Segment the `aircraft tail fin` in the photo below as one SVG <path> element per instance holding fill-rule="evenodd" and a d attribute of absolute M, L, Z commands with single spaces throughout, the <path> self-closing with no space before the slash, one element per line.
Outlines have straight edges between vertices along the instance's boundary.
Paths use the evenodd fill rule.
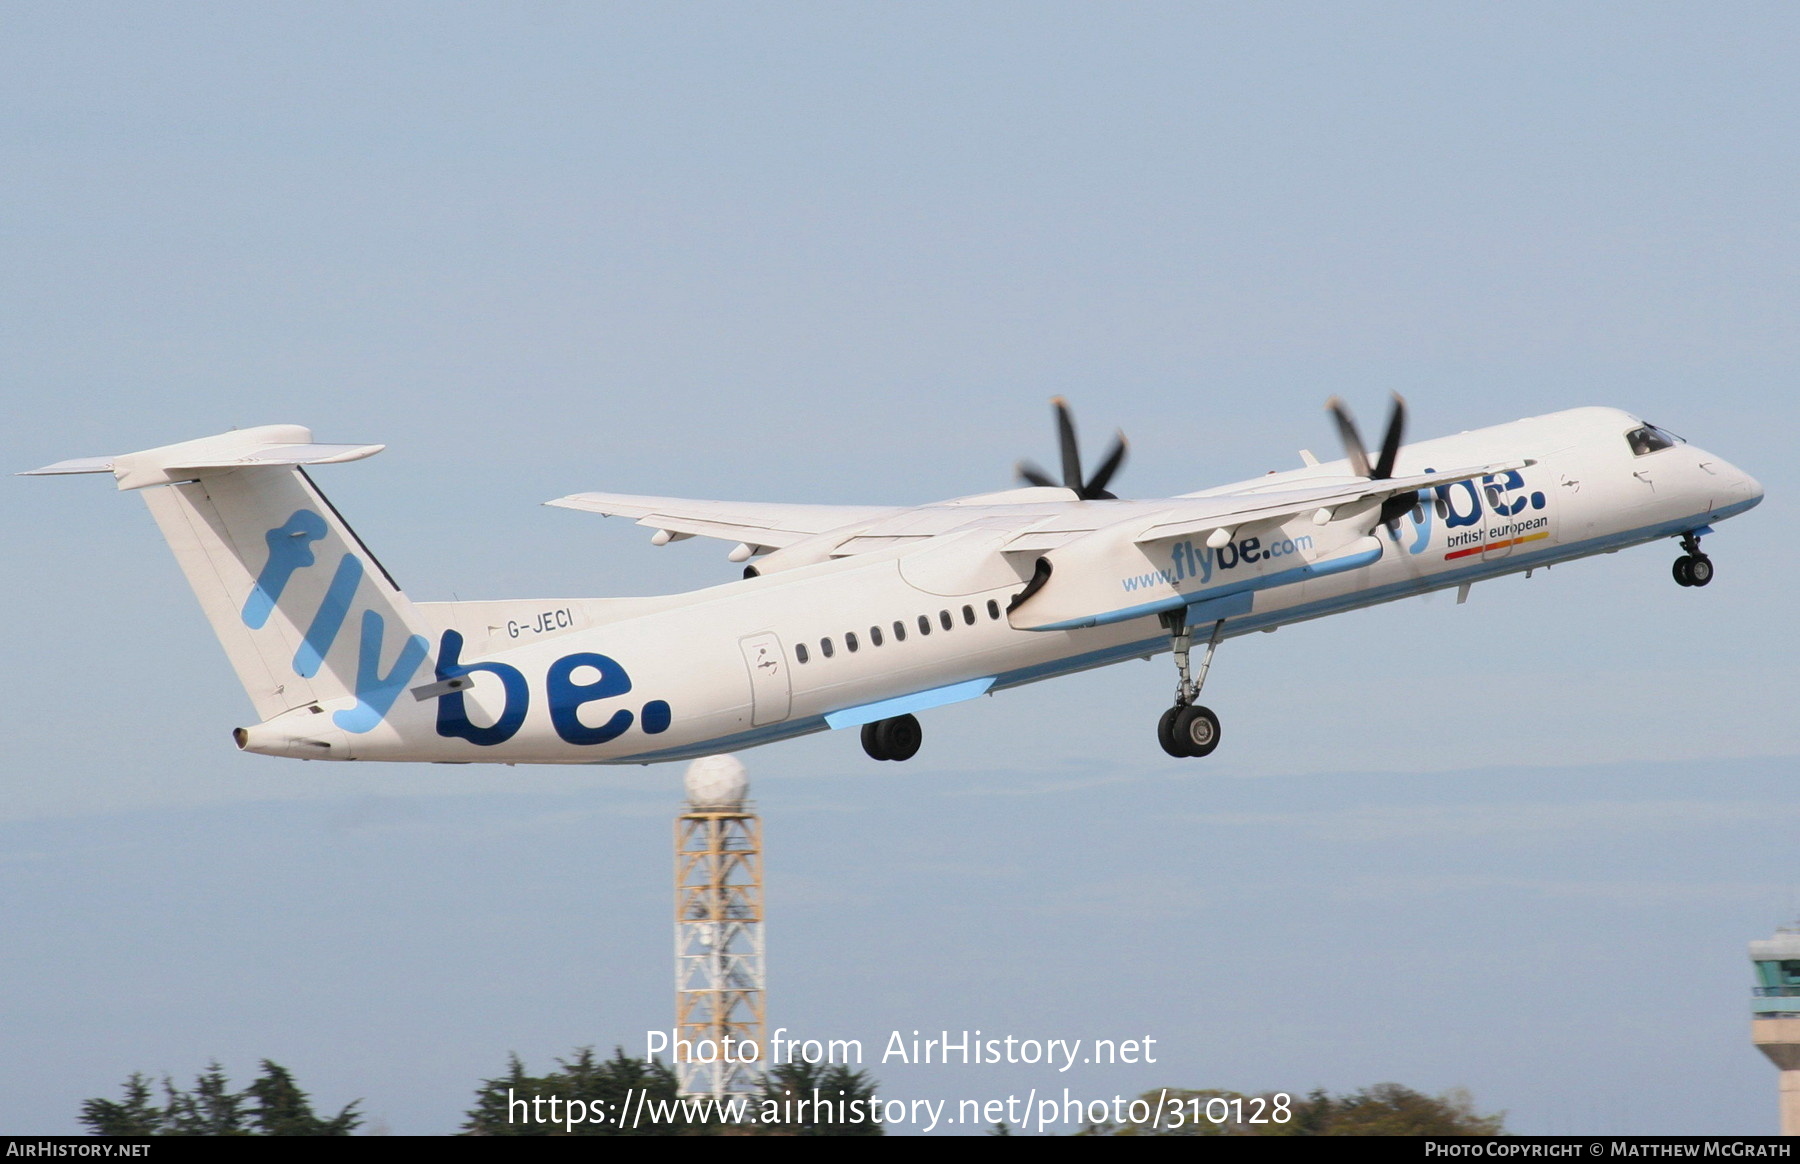
<path fill-rule="evenodd" d="M 126 455 L 58 462 L 25 475 L 51 475 L 112 472 L 121 490 L 140 490 L 262 720 L 309 705 L 321 711 L 334 704 L 333 724 L 348 733 L 366 732 L 378 725 L 425 662 L 430 649 L 425 620 L 306 474 L 302 466 L 360 459 L 381 451 L 384 445 L 318 445 L 304 426 L 280 425 L 246 429 Z"/>

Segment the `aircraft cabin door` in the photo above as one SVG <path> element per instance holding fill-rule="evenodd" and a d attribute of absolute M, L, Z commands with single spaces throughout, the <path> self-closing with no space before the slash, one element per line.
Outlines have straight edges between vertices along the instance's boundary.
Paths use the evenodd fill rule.
<path fill-rule="evenodd" d="M 778 723 L 788 718 L 791 704 L 791 690 L 787 670 L 787 660 L 778 636 L 767 632 L 742 638 L 740 645 L 749 674 L 752 698 L 752 724 L 756 726 Z"/>

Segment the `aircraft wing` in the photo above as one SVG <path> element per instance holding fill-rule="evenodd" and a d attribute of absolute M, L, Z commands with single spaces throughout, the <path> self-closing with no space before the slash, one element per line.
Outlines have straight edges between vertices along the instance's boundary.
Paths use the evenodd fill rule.
<path fill-rule="evenodd" d="M 1012 601 L 1007 619 L 1020 630 L 1059 631 L 1106 625 L 1184 608 L 1204 610 L 1189 620 L 1214 621 L 1245 614 L 1253 608 L 1253 593 L 1368 566 L 1382 557 L 1386 542 L 1374 533 L 1389 498 L 1404 498 L 1407 510 L 1413 507 L 1413 496 L 1428 489 L 1510 472 L 1531 462 L 1518 460 L 1436 473 L 1387 478 L 1339 478 L 1300 488 L 1243 489 L 1207 496 L 1166 499 L 1156 512 L 1115 511 L 1119 519 L 1084 534 L 1064 520 L 1049 521 L 1003 547 L 1003 553 L 1038 555 L 1031 581 Z M 1163 568 L 1172 538 L 1204 539 L 1208 554 L 1221 551 L 1247 527 L 1263 527 L 1309 516 L 1319 538 L 1305 537 L 1307 551 L 1266 566 L 1272 555 L 1233 559 L 1254 565 L 1227 578 L 1214 574 L 1208 556 L 1196 570 L 1193 547 L 1188 547 L 1187 570 Z"/>
<path fill-rule="evenodd" d="M 1068 545 L 1100 531 L 1133 530 L 1127 540 L 1140 544 L 1286 518 L 1300 513 L 1326 511 L 1527 467 L 1531 462 L 1522 460 L 1388 479 L 1345 478 L 1318 485 L 1177 497 L 1159 500 L 1114 501 L 1097 504 L 1066 505 L 1036 522 L 1003 544 L 1006 553 L 1042 553 Z"/>
<path fill-rule="evenodd" d="M 1281 490 L 1263 494 L 1241 492 L 1207 497 L 1185 498 L 1162 514 L 1134 539 L 1140 544 L 1168 538 L 1282 518 L 1308 511 L 1328 510 L 1364 501 L 1376 500 L 1528 467 L 1533 462 L 1521 460 L 1458 469 L 1453 471 L 1383 479 L 1363 479 L 1312 488 Z"/>
<path fill-rule="evenodd" d="M 788 546 L 813 535 L 857 523 L 870 521 L 897 511 L 891 507 L 735 502 L 590 492 L 561 497 L 545 504 L 604 515 L 634 518 L 637 524 L 681 537 L 702 536 L 774 549 Z"/>
<path fill-rule="evenodd" d="M 1089 503 L 988 501 L 979 497 L 925 508 L 737 502 L 589 492 L 551 500 L 547 505 L 634 519 L 639 525 L 665 532 L 673 539 L 701 536 L 777 550 L 830 530 L 861 527 L 863 535 L 846 542 L 844 552 L 882 548 L 902 537 L 912 541 L 969 525 L 986 517 L 1009 523 L 1023 521 L 1027 526 L 1000 546 L 1008 554 L 1041 553 L 1076 542 L 1101 530 L 1136 529 L 1127 538 L 1140 544 L 1341 507 L 1526 467 L 1525 460 L 1389 479 L 1342 479 L 1315 486 L 1164 499 Z M 905 514 L 901 524 L 882 522 Z"/>

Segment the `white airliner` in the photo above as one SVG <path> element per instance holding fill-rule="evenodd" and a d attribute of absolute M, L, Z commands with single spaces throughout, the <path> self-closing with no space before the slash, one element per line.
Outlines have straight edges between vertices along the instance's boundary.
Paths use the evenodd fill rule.
<path fill-rule="evenodd" d="M 1372 462 L 1341 404 L 1330 403 L 1349 456 L 1230 485 L 1160 500 L 1119 500 L 1106 490 L 1126 451 L 1121 438 L 1094 476 L 1084 477 L 1067 408 L 1058 400 L 1062 481 L 1021 465 L 1028 487 L 902 508 L 737 503 L 583 492 L 549 504 L 638 519 L 658 544 L 699 535 L 734 542 L 731 561 L 755 560 L 741 580 L 670 597 L 411 602 L 315 486 L 301 466 L 359 460 L 384 446 L 317 444 L 303 426 L 262 426 L 115 457 L 59 462 L 34 474 L 112 473 L 120 489 L 141 491 L 252 701 L 259 722 L 233 732 L 240 749 L 302 759 L 530 763 L 651 763 L 726 752 L 829 729 L 860 728 L 862 747 L 876 760 L 907 760 L 921 745 L 917 712 L 1055 676 L 1173 649 L 1177 694 L 1158 724 L 1159 743 L 1172 756 L 1207 756 L 1221 740 L 1217 716 L 1196 702 L 1216 645 L 1233 636 L 1513 573 L 1666 538 L 1680 539 L 1675 582 L 1703 588 L 1714 572 L 1699 543 L 1715 523 L 1758 505 L 1761 485 L 1731 464 L 1625 412 L 1582 408 L 1403 446 L 1404 403 L 1397 396 L 1384 442 Z M 1192 644 L 1205 645 L 1198 668 L 1189 667 Z"/>

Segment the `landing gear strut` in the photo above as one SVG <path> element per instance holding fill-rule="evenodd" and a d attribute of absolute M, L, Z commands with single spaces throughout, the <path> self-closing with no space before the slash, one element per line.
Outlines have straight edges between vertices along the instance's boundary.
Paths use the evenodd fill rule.
<path fill-rule="evenodd" d="M 1158 739 L 1165 752 L 1177 758 L 1198 758 L 1211 754 L 1218 746 L 1221 731 L 1218 717 L 1209 709 L 1194 703 L 1202 688 L 1223 629 L 1223 619 L 1214 623 L 1197 675 L 1190 674 L 1190 656 L 1192 637 L 1186 621 L 1186 610 L 1178 610 L 1161 615 L 1162 623 L 1171 633 L 1178 676 L 1175 705 L 1163 714 L 1158 725 Z"/>
<path fill-rule="evenodd" d="M 861 741 L 865 752 L 873 759 L 880 761 L 904 761 L 916 755 L 922 742 L 922 729 L 915 716 L 908 714 L 865 724 L 861 729 Z"/>
<path fill-rule="evenodd" d="M 1714 577 L 1714 568 L 1710 558 L 1701 551 L 1698 536 L 1693 532 L 1682 534 L 1681 545 L 1685 553 L 1674 562 L 1672 572 L 1677 584 L 1686 587 L 1705 587 Z"/>

